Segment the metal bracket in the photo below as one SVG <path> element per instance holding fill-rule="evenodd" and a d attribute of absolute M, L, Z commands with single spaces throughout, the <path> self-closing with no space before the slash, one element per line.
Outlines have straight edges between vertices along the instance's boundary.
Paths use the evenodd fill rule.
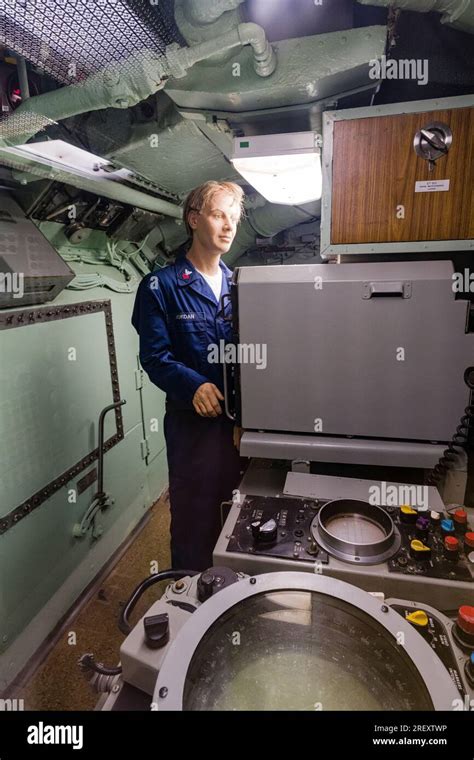
<path fill-rule="evenodd" d="M 143 460 L 147 459 L 150 453 L 150 449 L 148 439 L 146 438 L 140 442 L 141 450 L 141 455 Z"/>
<path fill-rule="evenodd" d="M 127 403 L 124 399 L 113 404 L 109 405 L 102 410 L 99 417 L 98 430 L 98 450 L 99 454 L 98 475 L 98 489 L 86 513 L 80 523 L 76 523 L 73 528 L 73 535 L 78 538 L 82 537 L 86 534 L 88 529 L 92 524 L 92 538 L 99 538 L 103 532 L 103 526 L 96 522 L 95 518 L 99 512 L 112 505 L 114 501 L 103 489 L 104 455 L 104 429 L 105 417 L 109 411 L 117 409 Z"/>
<path fill-rule="evenodd" d="M 141 390 L 143 387 L 144 373 L 142 369 L 136 369 L 135 372 L 135 384 L 136 390 Z"/>

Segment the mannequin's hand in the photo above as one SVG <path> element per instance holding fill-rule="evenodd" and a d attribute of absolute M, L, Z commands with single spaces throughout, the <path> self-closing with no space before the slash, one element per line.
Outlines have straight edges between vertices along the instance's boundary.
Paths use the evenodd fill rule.
<path fill-rule="evenodd" d="M 207 417 L 216 417 L 222 413 L 222 409 L 219 403 L 219 400 L 224 400 L 224 397 L 219 389 L 212 383 L 208 382 L 201 385 L 195 393 L 192 402 L 195 410 L 200 416 Z"/>

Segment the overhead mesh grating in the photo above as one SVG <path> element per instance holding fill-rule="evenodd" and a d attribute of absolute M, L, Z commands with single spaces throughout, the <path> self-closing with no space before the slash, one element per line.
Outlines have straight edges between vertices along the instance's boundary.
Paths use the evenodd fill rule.
<path fill-rule="evenodd" d="M 21 55 L 57 81 L 66 84 L 80 81 L 111 63 L 121 61 L 145 49 L 153 51 L 163 56 L 166 46 L 175 41 L 185 45 L 174 20 L 172 0 L 0 0 L 0 44 Z"/>

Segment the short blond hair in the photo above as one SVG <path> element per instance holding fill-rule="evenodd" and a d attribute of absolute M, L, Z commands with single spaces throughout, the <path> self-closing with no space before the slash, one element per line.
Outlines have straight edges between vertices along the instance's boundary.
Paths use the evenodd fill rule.
<path fill-rule="evenodd" d="M 239 208 L 239 216 L 241 217 L 243 213 L 243 205 L 244 193 L 241 187 L 235 183 L 228 181 L 216 181 L 212 180 L 206 182 L 192 190 L 187 196 L 184 204 L 183 217 L 189 238 L 193 237 L 193 231 L 189 224 L 188 219 L 189 213 L 192 211 L 200 212 L 212 199 L 217 192 L 224 191 L 232 195 Z"/>

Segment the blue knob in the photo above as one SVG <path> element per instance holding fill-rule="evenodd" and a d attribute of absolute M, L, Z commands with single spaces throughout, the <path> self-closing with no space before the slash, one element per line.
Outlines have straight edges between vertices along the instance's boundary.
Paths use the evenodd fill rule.
<path fill-rule="evenodd" d="M 441 521 L 441 528 L 444 533 L 453 533 L 455 532 L 453 520 L 449 519 L 445 519 Z"/>

